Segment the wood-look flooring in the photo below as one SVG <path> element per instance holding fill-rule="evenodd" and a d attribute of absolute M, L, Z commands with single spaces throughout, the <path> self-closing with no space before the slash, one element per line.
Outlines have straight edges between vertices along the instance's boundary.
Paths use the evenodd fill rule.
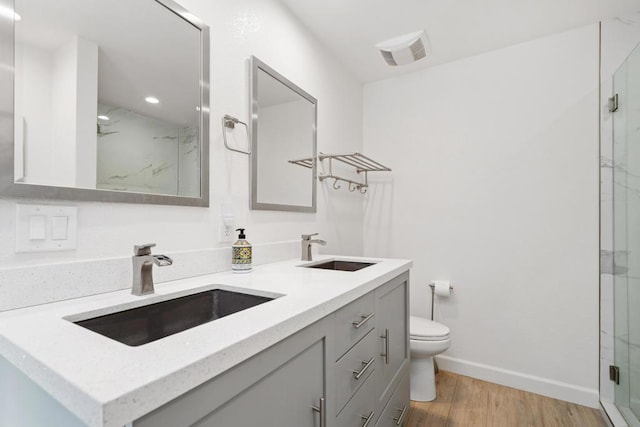
<path fill-rule="evenodd" d="M 405 427 L 527 427 L 531 426 L 552 427 L 602 427 L 607 426 L 598 410 L 511 388 L 444 371 L 440 371 L 436 376 L 437 398 L 431 402 L 411 402 L 411 411 Z"/>

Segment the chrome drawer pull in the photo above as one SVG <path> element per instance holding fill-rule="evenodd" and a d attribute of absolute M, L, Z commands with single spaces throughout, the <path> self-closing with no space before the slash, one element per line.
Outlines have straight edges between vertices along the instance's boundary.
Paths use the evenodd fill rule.
<path fill-rule="evenodd" d="M 406 404 L 401 410 L 399 409 L 396 410 L 401 411 L 400 415 L 396 418 L 394 416 L 393 420 L 396 421 L 395 425 L 398 426 L 400 426 L 406 413 L 407 408 Z"/>
<path fill-rule="evenodd" d="M 374 316 L 374 312 L 369 313 L 371 314 L 361 316 L 361 320 L 358 322 L 353 322 L 352 324 L 355 329 L 359 329 L 362 326 L 369 320 Z"/>
<path fill-rule="evenodd" d="M 369 361 L 362 361 L 363 366 L 360 371 L 352 371 L 356 380 L 359 380 L 365 372 L 373 363 L 375 359 L 373 356 Z"/>
<path fill-rule="evenodd" d="M 361 417 L 364 421 L 364 422 L 361 427 L 367 427 L 374 417 L 374 413 L 373 411 L 367 416 L 361 416 Z"/>
<path fill-rule="evenodd" d="M 379 354 L 385 358 L 385 364 L 389 364 L 390 343 L 390 332 L 388 328 L 385 329 L 385 334 L 379 337 L 385 340 L 385 351 L 386 352 Z"/>
<path fill-rule="evenodd" d="M 323 396 L 319 401 L 319 407 L 313 406 L 312 407 L 313 411 L 318 412 L 320 417 L 320 427 L 326 427 L 326 410 L 325 399 Z"/>

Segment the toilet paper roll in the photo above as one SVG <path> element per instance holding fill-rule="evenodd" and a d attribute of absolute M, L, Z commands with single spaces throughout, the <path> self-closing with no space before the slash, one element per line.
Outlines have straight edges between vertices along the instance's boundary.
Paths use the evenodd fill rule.
<path fill-rule="evenodd" d="M 436 280 L 435 282 L 434 280 L 435 288 L 435 295 L 442 297 L 449 297 L 451 293 L 451 288 L 450 283 L 451 282 L 447 281 Z"/>

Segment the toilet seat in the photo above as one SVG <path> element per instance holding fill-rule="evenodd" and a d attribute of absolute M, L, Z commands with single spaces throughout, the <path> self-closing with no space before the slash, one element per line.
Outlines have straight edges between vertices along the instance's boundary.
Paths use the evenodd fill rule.
<path fill-rule="evenodd" d="M 418 341 L 440 341 L 449 339 L 450 332 L 449 328 L 442 324 L 428 319 L 416 316 L 410 316 L 410 339 Z"/>

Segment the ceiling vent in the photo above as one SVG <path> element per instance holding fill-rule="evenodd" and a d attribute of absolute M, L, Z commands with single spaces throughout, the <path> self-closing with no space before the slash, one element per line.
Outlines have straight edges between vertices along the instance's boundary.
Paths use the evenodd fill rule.
<path fill-rule="evenodd" d="M 404 65 L 412 63 L 426 57 L 429 50 L 429 43 L 425 30 L 411 33 L 396 37 L 376 44 L 375 47 L 379 49 L 385 62 L 391 66 Z"/>

